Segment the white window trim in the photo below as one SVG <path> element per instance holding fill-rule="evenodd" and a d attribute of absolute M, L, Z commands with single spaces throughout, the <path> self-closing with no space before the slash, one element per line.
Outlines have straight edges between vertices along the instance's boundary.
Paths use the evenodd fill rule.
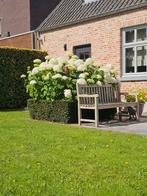
<path fill-rule="evenodd" d="M 137 30 L 140 29 L 144 28 L 145 26 L 147 29 L 147 24 L 145 25 L 139 25 L 141 26 L 127 28 L 122 31 L 122 81 L 123 79 L 123 78 L 127 80 L 127 78 L 130 79 L 132 78 L 134 80 L 138 78 L 140 81 L 140 78 L 145 76 L 147 77 L 147 72 L 138 72 L 138 74 L 136 71 L 137 67 L 136 63 L 137 59 L 137 54 L 136 56 L 137 50 L 136 48 L 139 46 L 144 46 L 146 45 L 147 47 L 147 40 L 143 41 L 137 41 Z M 136 73 L 126 73 L 126 63 L 125 52 L 126 48 L 130 48 L 133 47 L 135 48 L 135 71 Z M 131 43 L 125 43 L 126 37 L 126 32 L 132 30 L 134 30 L 135 34 L 134 37 L 135 41 Z M 147 80 L 147 78 L 145 79 Z"/>

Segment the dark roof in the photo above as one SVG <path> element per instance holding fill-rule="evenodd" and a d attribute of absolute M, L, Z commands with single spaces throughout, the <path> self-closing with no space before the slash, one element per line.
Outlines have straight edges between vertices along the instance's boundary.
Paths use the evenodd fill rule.
<path fill-rule="evenodd" d="M 147 0 L 98 0 L 91 3 L 84 4 L 84 0 L 61 0 L 61 1 L 55 9 L 43 22 L 39 27 L 37 30 L 40 31 L 45 31 L 65 26 L 78 23 L 80 22 L 89 20 L 101 17 L 126 11 L 147 6 Z"/>

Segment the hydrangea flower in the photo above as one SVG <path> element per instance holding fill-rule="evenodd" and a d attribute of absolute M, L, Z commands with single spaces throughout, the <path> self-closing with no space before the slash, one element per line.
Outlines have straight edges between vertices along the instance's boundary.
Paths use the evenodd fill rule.
<path fill-rule="evenodd" d="M 42 71 L 47 70 L 47 63 L 45 62 L 41 63 L 39 66 L 39 70 Z"/>
<path fill-rule="evenodd" d="M 77 83 L 83 85 L 87 84 L 86 80 L 82 78 L 81 78 L 77 80 Z"/>
<path fill-rule="evenodd" d="M 21 77 L 22 79 L 27 77 L 25 76 L 27 75 L 22 74 Z"/>
<path fill-rule="evenodd" d="M 74 62 L 77 67 L 78 67 L 84 64 L 84 61 L 80 59 L 79 59 L 75 61 Z"/>
<path fill-rule="evenodd" d="M 62 78 L 63 80 L 67 80 L 69 78 L 67 76 L 63 76 Z"/>
<path fill-rule="evenodd" d="M 36 59 L 32 62 L 35 64 L 40 64 L 42 61 L 40 59 Z"/>
<path fill-rule="evenodd" d="M 56 74 L 52 76 L 52 79 L 61 79 L 62 77 L 62 75 L 60 74 Z"/>
<path fill-rule="evenodd" d="M 35 75 L 39 73 L 39 69 L 40 68 L 37 67 L 33 68 L 33 69 L 31 73 L 33 75 Z"/>
<path fill-rule="evenodd" d="M 102 86 L 102 82 L 101 81 L 97 81 L 96 83 L 98 86 Z"/>
<path fill-rule="evenodd" d="M 45 57 L 45 60 L 49 61 L 51 58 L 49 55 Z"/>
<path fill-rule="evenodd" d="M 88 75 L 89 77 L 89 73 L 87 72 L 83 72 L 85 73 L 81 73 L 79 76 L 79 78 L 84 78 L 85 79 Z"/>
<path fill-rule="evenodd" d="M 31 80 L 30 83 L 30 85 L 33 85 L 37 83 L 36 80 Z"/>
<path fill-rule="evenodd" d="M 80 64 L 77 68 L 77 71 L 82 72 L 86 71 L 87 69 L 87 68 L 84 64 Z"/>
<path fill-rule="evenodd" d="M 86 58 L 85 65 L 90 66 L 88 65 L 93 65 L 94 62 L 92 58 L 88 58 L 87 60 Z"/>
<path fill-rule="evenodd" d="M 57 64 L 58 65 L 54 65 L 53 67 L 53 71 L 56 72 L 62 72 L 63 71 L 62 66 Z"/>
<path fill-rule="evenodd" d="M 44 78 L 45 81 L 49 80 L 49 74 L 47 74 Z"/>
<path fill-rule="evenodd" d="M 69 99 L 72 97 L 72 93 L 70 89 L 65 89 L 64 92 L 64 96 Z"/>
<path fill-rule="evenodd" d="M 102 79 L 102 76 L 98 74 L 96 77 L 99 81 L 100 80 Z"/>
<path fill-rule="evenodd" d="M 58 62 L 57 58 L 53 58 L 55 57 L 51 58 L 49 62 L 54 65 L 57 65 L 58 63 Z"/>

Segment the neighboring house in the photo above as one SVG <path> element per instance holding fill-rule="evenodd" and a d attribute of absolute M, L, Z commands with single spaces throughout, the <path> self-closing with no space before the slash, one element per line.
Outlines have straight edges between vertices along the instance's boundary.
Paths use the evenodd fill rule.
<path fill-rule="evenodd" d="M 47 16 L 57 5 L 61 0 L 9 0 L 0 0 L 0 46 L 5 45 L 12 46 L 25 47 L 35 47 L 36 42 L 35 41 L 36 36 L 34 32 L 34 31 L 41 23 Z"/>
<path fill-rule="evenodd" d="M 115 66 L 122 82 L 122 86 L 123 90 L 129 90 L 133 87 L 147 87 L 147 0 L 62 0 L 55 9 L 38 28 L 41 38 L 41 47 L 48 51 L 49 55 L 63 55 L 66 50 L 71 50 L 81 58 L 86 59 L 84 58 L 92 57 L 103 64 L 110 63 Z"/>

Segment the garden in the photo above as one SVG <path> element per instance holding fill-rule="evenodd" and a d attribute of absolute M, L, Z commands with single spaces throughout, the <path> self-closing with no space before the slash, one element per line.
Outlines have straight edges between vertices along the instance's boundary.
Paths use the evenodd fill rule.
<path fill-rule="evenodd" d="M 125 134 L 102 131 L 94 129 L 83 128 L 76 125 L 66 124 L 76 122 L 77 118 L 77 105 L 76 84 L 95 84 L 101 86 L 105 84 L 109 84 L 116 85 L 118 82 L 114 68 L 110 64 L 104 65 L 95 62 L 90 58 L 85 61 L 81 60 L 76 56 L 71 53 L 67 53 L 64 57 L 48 57 L 46 52 L 33 50 L 19 49 L 0 48 L 0 133 L 0 195 L 13 195 L 17 196 L 32 195 L 38 196 L 43 195 L 107 195 L 117 195 L 130 196 L 147 195 L 147 137 L 130 134 Z M 142 102 L 146 99 L 146 94 L 142 90 L 138 96 Z M 104 117 L 108 117 L 108 112 L 104 112 Z M 134 99 L 134 97 L 129 96 L 128 101 Z M 29 111 L 25 108 L 28 104 Z"/>
<path fill-rule="evenodd" d="M 45 121 L 30 120 L 28 112 L 16 111 L 18 112 L 0 112 L 0 136 L 1 140 L 0 145 L 0 195 L 13 195 L 17 196 L 32 195 L 38 196 L 55 195 L 107 195 L 112 196 L 116 195 L 129 196 L 142 196 L 147 195 L 147 137 L 146 137 L 109 132 L 94 130 L 96 129 L 81 128 L 74 126 L 52 123 Z"/>

